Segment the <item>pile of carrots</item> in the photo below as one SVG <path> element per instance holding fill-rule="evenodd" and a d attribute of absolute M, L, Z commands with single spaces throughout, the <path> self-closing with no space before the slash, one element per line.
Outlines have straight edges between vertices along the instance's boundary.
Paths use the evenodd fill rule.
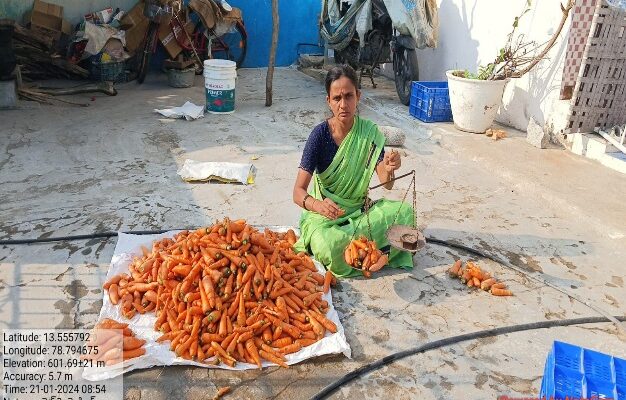
<path fill-rule="evenodd" d="M 512 296 L 513 294 L 507 287 L 505 283 L 499 282 L 487 272 L 484 271 L 478 266 L 471 261 L 467 261 L 463 267 L 461 260 L 457 260 L 453 266 L 448 269 L 448 273 L 451 277 L 458 278 L 469 287 L 478 288 L 487 291 L 496 296 Z"/>
<path fill-rule="evenodd" d="M 82 356 L 83 359 L 91 359 L 95 361 L 103 361 L 107 366 L 119 363 L 126 360 L 138 357 L 145 354 L 145 340 L 137 338 L 127 324 L 123 323 L 107 318 L 96 325 L 86 345 L 93 346 L 97 346 L 97 354 L 93 353 Z"/>
<path fill-rule="evenodd" d="M 344 252 L 344 259 L 346 263 L 354 268 L 361 270 L 364 276 L 368 278 L 371 277 L 371 273 L 378 271 L 388 264 L 388 256 L 378 249 L 375 242 L 368 240 L 365 236 L 361 236 L 359 239 L 353 240 L 349 243 Z"/>
<path fill-rule="evenodd" d="M 261 232 L 241 220 L 224 220 L 208 227 L 179 233 L 172 239 L 168 238 L 154 242 L 151 249 L 143 248 L 143 256 L 135 258 L 129 267 L 131 275 L 123 274 L 112 277 L 104 286 L 112 303 L 120 306 L 125 317 L 131 318 L 137 313 L 155 312 L 157 317 L 153 328 L 162 333 L 157 342 L 170 342 L 170 348 L 177 356 L 202 362 L 223 363 L 233 367 L 237 362 L 246 362 L 261 367 L 264 359 L 286 368 L 285 355 L 297 352 L 323 338 L 327 330 L 336 333 L 337 326 L 325 315 L 330 305 L 321 297 L 335 281 L 332 273 L 320 274 L 307 253 L 294 253 L 293 244 L 298 240 L 294 232 L 278 233 L 268 230 Z"/>

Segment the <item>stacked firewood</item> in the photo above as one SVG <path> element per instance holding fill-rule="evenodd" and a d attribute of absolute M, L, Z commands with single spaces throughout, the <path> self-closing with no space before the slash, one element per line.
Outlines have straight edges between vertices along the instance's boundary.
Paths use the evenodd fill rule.
<path fill-rule="evenodd" d="M 59 78 L 74 79 L 87 78 L 89 74 L 87 70 L 77 65 L 71 63 L 56 52 L 55 45 L 53 38 L 35 30 L 30 30 L 24 27 L 12 20 L 6 19 L 1 19 L 0 25 L 10 25 L 14 26 L 13 39 L 13 45 L 17 63 L 20 67 L 21 71 L 22 79 L 29 81 L 41 79 Z"/>

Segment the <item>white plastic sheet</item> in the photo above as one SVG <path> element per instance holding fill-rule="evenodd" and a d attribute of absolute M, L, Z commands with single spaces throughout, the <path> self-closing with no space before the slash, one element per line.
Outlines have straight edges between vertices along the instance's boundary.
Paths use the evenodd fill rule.
<path fill-rule="evenodd" d="M 204 117 L 204 106 L 199 106 L 187 101 L 183 106 L 179 107 L 175 107 L 167 109 L 155 109 L 154 111 L 166 117 L 171 118 L 184 118 L 189 121 Z"/>
<path fill-rule="evenodd" d="M 245 185 L 254 183 L 256 174 L 256 167 L 252 164 L 245 164 L 226 162 L 203 162 L 187 159 L 179 170 L 178 175 L 185 181 L 191 182 L 198 181 L 207 181 L 216 180 L 225 183 L 241 183 Z"/>
<path fill-rule="evenodd" d="M 205 364 L 176 357 L 174 352 L 169 349 L 169 342 L 161 343 L 155 341 L 161 335 L 152 328 L 157 318 L 154 313 L 138 314 L 129 321 L 121 315 L 119 306 L 115 306 L 110 302 L 107 292 L 103 290 L 103 305 L 99 315 L 99 321 L 105 318 L 109 318 L 123 322 L 127 322 L 137 337 L 145 340 L 146 355 L 125 361 L 122 368 L 114 367 L 104 370 L 95 371 L 86 369 L 83 375 L 85 379 L 97 381 L 111 378 L 132 370 L 150 368 L 155 366 L 190 365 L 207 368 L 214 368 L 234 370 L 242 370 L 259 368 L 255 365 L 244 363 L 237 363 L 234 368 L 221 364 L 217 366 Z M 290 365 L 304 361 L 310 358 L 327 354 L 343 353 L 346 357 L 351 358 L 351 350 L 345 336 L 344 331 L 332 302 L 331 291 L 322 297 L 329 303 L 328 318 L 332 320 L 337 326 L 338 331 L 331 335 L 329 331 L 324 338 L 312 345 L 305 348 L 298 352 L 286 356 L 286 363 Z M 141 245 L 151 248 L 152 241 L 174 236 L 178 231 L 171 231 L 156 235 L 136 235 L 119 233 L 117 242 L 106 280 L 117 274 L 129 271 L 128 267 L 134 256 L 141 256 Z M 279 232 L 288 230 L 290 227 L 269 227 L 273 230 Z M 320 273 L 324 273 L 324 269 L 318 262 L 314 261 Z M 262 367 L 275 366 L 275 364 L 264 361 Z"/>
<path fill-rule="evenodd" d="M 439 22 L 438 17 L 438 8 L 435 0 L 383 0 L 394 26 L 400 34 L 412 36 L 415 41 L 418 48 L 423 48 L 428 47 L 437 48 Z"/>

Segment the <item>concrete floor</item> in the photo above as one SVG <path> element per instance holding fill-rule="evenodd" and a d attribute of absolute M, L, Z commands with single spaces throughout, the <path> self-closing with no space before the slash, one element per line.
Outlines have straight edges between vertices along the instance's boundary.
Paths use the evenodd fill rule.
<path fill-rule="evenodd" d="M 323 87 L 318 80 L 293 69 L 276 69 L 273 107 L 264 107 L 265 69 L 241 70 L 237 88 L 237 112 L 227 116 L 209 115 L 195 122 L 162 120 L 152 109 L 204 101 L 201 76 L 190 89 L 169 89 L 163 77 L 153 73 L 141 87 L 134 82 L 118 86 L 118 97 L 96 96 L 89 109 L 22 102 L 20 110 L 0 111 L 0 239 L 84 234 L 107 230 L 143 230 L 206 225 L 226 215 L 261 225 L 297 225 L 300 210 L 291 202 L 291 191 L 303 145 L 313 126 L 329 115 Z M 377 90 L 365 82 L 360 114 L 382 125 L 396 125 L 408 133 L 402 170 L 417 169 L 418 217 L 428 236 L 453 240 L 499 256 L 587 300 L 613 315 L 626 315 L 625 263 L 626 255 L 626 177 L 562 149 L 539 150 L 528 145 L 520 132 L 508 130 L 509 138 L 494 142 L 488 137 L 459 132 L 450 124 L 423 124 L 409 116 L 398 102 L 391 82 L 379 77 Z M 597 315 L 594 311 L 557 291 L 492 262 L 479 259 L 477 263 L 509 283 L 516 296 L 502 299 L 466 289 L 443 273 L 456 257 L 468 260 L 468 255 L 450 248 L 429 245 L 416 255 L 413 272 L 385 271 L 374 279 L 343 280 L 333 296 L 352 349 L 352 360 L 341 355 L 320 357 L 286 369 L 238 372 L 179 367 L 152 369 L 125 374 L 126 399 L 212 398 L 216 387 L 230 385 L 235 390 L 229 398 L 305 400 L 349 371 L 391 353 L 437 339 L 488 328 L 528 322 Z M 555 338 L 626 358 L 626 341 L 610 323 L 511 334 L 459 344 L 404 359 L 363 377 L 342 388 L 333 398 L 454 399 L 467 398 L 526 397 L 538 394 L 546 354 Z M 112 239 L 0 247 L 0 328 L 58 328 L 91 327 L 101 307 L 101 286 L 116 242 Z M 255 186 L 185 184 L 175 173 L 185 160 L 249 162 L 253 158 L 258 172 Z M 392 192 L 373 192 L 373 196 L 402 197 L 409 181 L 400 181 Z M 75 98 L 89 102 L 90 96 Z"/>

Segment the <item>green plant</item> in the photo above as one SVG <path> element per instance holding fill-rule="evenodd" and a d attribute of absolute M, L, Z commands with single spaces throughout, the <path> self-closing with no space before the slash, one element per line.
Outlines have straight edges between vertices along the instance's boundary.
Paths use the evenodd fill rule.
<path fill-rule="evenodd" d="M 478 73 L 472 73 L 468 70 L 460 71 L 455 71 L 453 75 L 469 79 L 486 80 L 500 80 L 520 77 L 531 70 L 537 63 L 545 58 L 547 53 L 554 45 L 575 3 L 575 0 L 569 0 L 566 6 L 560 5 L 562 13 L 562 17 L 558 28 L 549 40 L 539 45 L 533 41 L 526 41 L 523 34 L 515 35 L 521 18 L 531 10 L 531 0 L 526 0 L 526 4 L 522 12 L 514 18 L 511 32 L 507 35 L 507 39 L 504 47 L 500 49 L 498 54 L 494 61 L 478 68 Z"/>

